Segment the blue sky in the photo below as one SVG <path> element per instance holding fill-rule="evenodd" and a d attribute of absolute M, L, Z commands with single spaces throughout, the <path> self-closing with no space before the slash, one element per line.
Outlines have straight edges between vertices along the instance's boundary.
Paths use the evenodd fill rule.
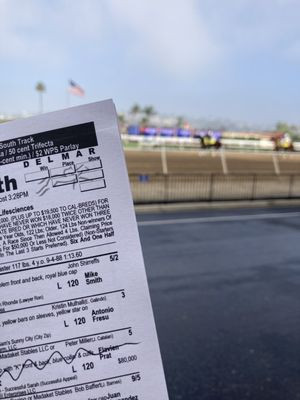
<path fill-rule="evenodd" d="M 69 77 L 79 83 L 87 91 L 84 99 L 72 97 L 72 106 L 113 97 L 119 111 L 127 111 L 135 101 L 143 105 L 150 104 L 164 114 L 182 115 L 205 118 L 223 118 L 254 124 L 270 125 L 279 120 L 300 124 L 300 0 L 31 0 L 0 0 L 0 112 L 17 113 L 24 111 L 33 112 L 37 111 L 37 94 L 34 89 L 36 82 L 42 80 L 48 89 L 44 97 L 45 112 L 66 107 L 66 88 Z"/>

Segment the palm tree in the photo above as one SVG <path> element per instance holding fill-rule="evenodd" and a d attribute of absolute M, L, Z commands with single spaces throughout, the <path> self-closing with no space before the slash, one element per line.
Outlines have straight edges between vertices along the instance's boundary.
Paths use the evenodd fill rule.
<path fill-rule="evenodd" d="M 118 114 L 119 121 L 121 125 L 124 125 L 126 123 L 126 119 L 124 114 Z"/>
<path fill-rule="evenodd" d="M 177 128 L 182 128 L 184 124 L 184 118 L 182 116 L 178 116 L 177 119 Z"/>
<path fill-rule="evenodd" d="M 126 118 L 124 114 L 118 114 L 119 124 L 121 132 L 121 133 L 125 133 L 126 129 L 125 130 L 126 126 L 126 122 L 127 124 Z"/>
<path fill-rule="evenodd" d="M 130 111 L 131 114 L 135 116 L 141 112 L 141 108 L 137 103 L 133 105 Z"/>
<path fill-rule="evenodd" d="M 146 126 L 149 122 L 149 118 L 146 116 L 145 116 L 140 120 L 140 124 L 143 126 Z"/>
<path fill-rule="evenodd" d="M 43 113 L 43 94 L 46 90 L 46 87 L 43 82 L 38 82 L 36 85 L 35 89 L 38 93 L 39 97 L 39 113 Z"/>
<path fill-rule="evenodd" d="M 156 112 L 153 106 L 145 106 L 143 110 L 144 114 L 149 118 L 154 115 L 156 114 Z"/>

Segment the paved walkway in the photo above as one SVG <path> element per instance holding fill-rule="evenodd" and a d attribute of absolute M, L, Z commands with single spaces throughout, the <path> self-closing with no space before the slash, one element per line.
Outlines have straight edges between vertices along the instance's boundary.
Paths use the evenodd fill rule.
<path fill-rule="evenodd" d="M 171 400 L 241 400 L 245 399 L 262 400 L 294 400 L 300 397 L 300 347 L 299 343 L 300 323 L 300 254 L 299 250 L 300 234 L 300 209 L 255 209 L 249 210 L 207 211 L 138 215 L 139 226 L 162 353 Z"/>

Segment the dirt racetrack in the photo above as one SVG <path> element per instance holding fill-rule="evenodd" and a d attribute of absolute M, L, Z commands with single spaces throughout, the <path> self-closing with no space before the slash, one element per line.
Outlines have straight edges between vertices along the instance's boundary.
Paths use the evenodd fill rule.
<path fill-rule="evenodd" d="M 222 161 L 222 151 L 166 151 L 165 155 L 159 150 L 127 150 L 126 148 L 125 153 L 129 174 L 142 174 L 161 173 L 165 172 L 177 174 L 184 173 L 223 173 L 225 167 L 229 173 L 266 173 L 271 174 L 276 172 L 278 173 L 295 174 L 300 173 L 300 153 L 275 153 L 237 152 L 229 151 L 223 152 L 223 164 Z"/>

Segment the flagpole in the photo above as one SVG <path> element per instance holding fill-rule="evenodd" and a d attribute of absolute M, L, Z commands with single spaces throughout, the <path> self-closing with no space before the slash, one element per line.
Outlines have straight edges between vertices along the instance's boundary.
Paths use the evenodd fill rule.
<path fill-rule="evenodd" d="M 70 94 L 69 89 L 67 86 L 66 93 L 66 106 L 67 108 L 70 107 Z"/>

